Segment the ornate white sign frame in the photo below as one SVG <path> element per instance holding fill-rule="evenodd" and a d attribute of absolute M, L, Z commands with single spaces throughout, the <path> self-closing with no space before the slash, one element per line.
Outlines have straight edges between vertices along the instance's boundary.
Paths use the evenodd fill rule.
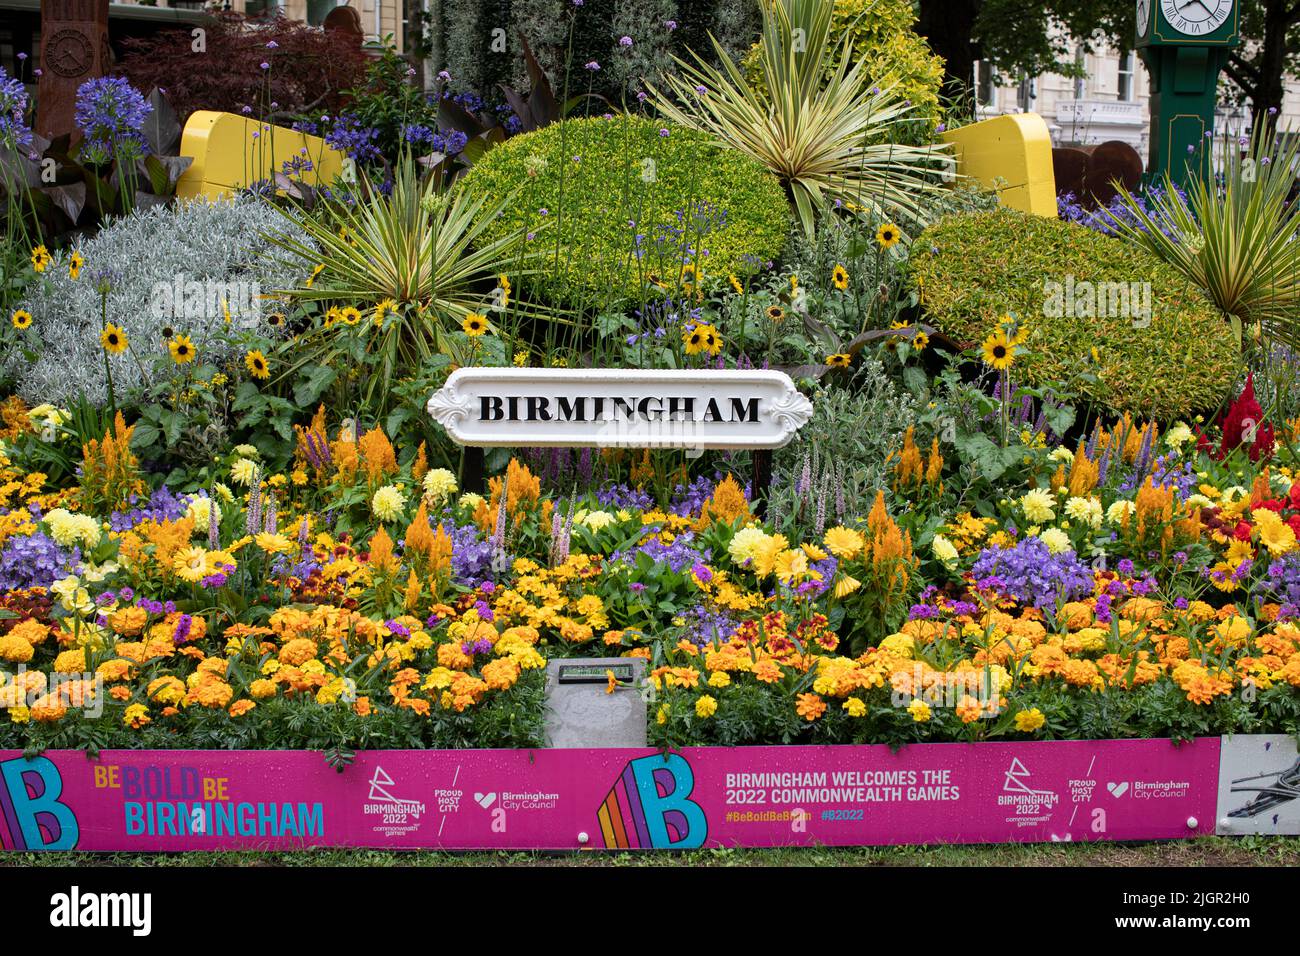
<path fill-rule="evenodd" d="M 427 403 L 427 411 L 460 445 L 490 447 L 673 447 L 691 449 L 770 449 L 784 446 L 812 415 L 812 405 L 785 373 L 773 370 L 664 370 L 464 367 L 455 371 Z"/>

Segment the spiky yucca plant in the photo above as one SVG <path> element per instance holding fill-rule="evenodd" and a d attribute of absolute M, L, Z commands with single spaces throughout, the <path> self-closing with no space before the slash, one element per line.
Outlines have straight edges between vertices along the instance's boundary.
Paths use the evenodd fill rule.
<path fill-rule="evenodd" d="M 371 312 L 377 304 L 387 302 L 392 310 L 366 347 L 377 359 L 378 373 L 367 378 L 366 397 L 388 388 L 395 375 L 408 374 L 438 353 L 454 354 L 458 329 L 470 313 L 503 315 L 496 278 L 508 271 L 512 278 L 531 274 L 532 251 L 525 248 L 523 230 L 488 240 L 483 231 L 511 200 L 507 195 L 496 206 L 456 189 L 441 191 L 436 175 L 422 179 L 409 158 L 396 166 L 391 190 L 386 194 L 363 180 L 355 202 L 333 197 L 311 212 L 291 207 L 280 209 L 284 217 L 319 246 L 314 250 L 288 232 L 274 232 L 266 237 L 272 244 L 318 264 L 316 275 L 292 288 L 276 292 L 297 303 L 327 302 Z M 311 362 L 330 368 L 354 346 L 340 335 L 340 326 L 319 326 L 298 339 L 286 375 Z M 511 300 L 508 311 L 517 318 L 522 310 Z"/>
<path fill-rule="evenodd" d="M 1185 195 L 1181 195 L 1166 172 L 1163 196 L 1149 197 L 1149 208 L 1125 190 L 1119 195 L 1126 217 L 1111 216 L 1116 233 L 1174 265 L 1201 288 L 1236 327 L 1239 335 L 1242 325 L 1258 325 L 1269 337 L 1294 349 L 1300 348 L 1300 236 L 1300 204 L 1289 201 L 1300 153 L 1300 142 L 1292 137 L 1280 143 L 1271 129 L 1256 130 L 1246 145 L 1234 137 L 1223 137 L 1216 158 L 1217 173 L 1193 175 Z"/>
<path fill-rule="evenodd" d="M 944 190 L 943 179 L 953 171 L 953 159 L 944 146 L 912 147 L 889 142 L 890 127 L 908 120 L 911 107 L 890 87 L 873 86 L 862 63 L 851 63 L 852 30 L 846 31 L 844 43 L 836 48 L 828 43 L 835 6 L 825 0 L 762 0 L 763 26 L 759 62 L 762 84 L 751 84 L 711 37 L 721 65 L 714 67 L 692 52 L 693 64 L 674 57 L 680 73 L 665 77 L 663 90 L 646 83 L 654 105 L 670 120 L 707 133 L 763 163 L 785 183 L 804 234 L 814 235 L 818 211 L 835 204 L 867 215 L 873 220 L 926 225 L 928 198 Z"/>
<path fill-rule="evenodd" d="M 522 231 L 487 242 L 478 241 L 490 222 L 511 200 L 506 196 L 494 207 L 459 190 L 439 191 L 437 177 L 422 180 L 411 161 L 396 165 L 391 191 L 387 194 L 366 183 L 357 201 L 333 198 L 314 214 L 291 207 L 281 209 L 284 216 L 320 246 L 313 251 L 298 239 L 278 232 L 268 237 L 277 246 L 325 266 L 313 284 L 282 291 L 296 301 L 344 300 L 360 304 L 390 299 L 400 306 L 418 306 L 428 312 L 459 322 L 478 305 L 483 295 L 473 289 L 475 282 L 490 277 L 506 261 L 513 263 L 523 236 Z"/>

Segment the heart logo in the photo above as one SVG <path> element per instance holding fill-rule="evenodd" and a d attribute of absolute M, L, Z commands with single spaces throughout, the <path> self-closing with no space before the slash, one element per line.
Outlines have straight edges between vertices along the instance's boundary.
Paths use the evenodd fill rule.
<path fill-rule="evenodd" d="M 493 792 L 486 794 L 475 792 L 474 797 L 475 801 L 484 809 L 490 808 L 497 799 L 497 793 Z"/>
<path fill-rule="evenodd" d="M 1112 782 L 1108 782 L 1107 787 L 1108 791 L 1116 798 L 1122 797 L 1129 790 L 1129 783 L 1125 781 L 1120 783 Z"/>

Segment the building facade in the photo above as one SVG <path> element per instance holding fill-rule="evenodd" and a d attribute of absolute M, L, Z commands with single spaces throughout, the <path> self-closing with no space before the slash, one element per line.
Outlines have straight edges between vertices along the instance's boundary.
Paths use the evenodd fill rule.
<path fill-rule="evenodd" d="M 1010 81 L 994 74 L 982 61 L 976 64 L 978 112 L 981 118 L 1018 112 L 1038 112 L 1047 122 L 1055 145 L 1091 145 L 1114 139 L 1129 143 L 1147 161 L 1149 140 L 1149 76 L 1136 50 L 1087 53 L 1077 46 L 1075 57 L 1086 76 L 1075 78 L 1052 73 Z M 1300 81 L 1288 78 L 1280 125 L 1285 130 L 1300 130 Z M 1246 106 L 1221 106 L 1216 114 L 1217 130 L 1247 131 L 1251 114 Z"/>
<path fill-rule="evenodd" d="M 399 53 L 406 51 L 408 35 L 413 36 L 418 33 L 418 18 L 422 6 L 418 0 L 221 0 L 220 4 L 209 4 L 210 8 L 215 7 L 253 15 L 271 14 L 278 9 L 287 17 L 304 21 L 313 26 L 320 26 L 335 7 L 350 6 L 357 11 L 366 41 L 377 43 L 390 36 Z M 172 0 L 173 4 L 187 0 Z"/>

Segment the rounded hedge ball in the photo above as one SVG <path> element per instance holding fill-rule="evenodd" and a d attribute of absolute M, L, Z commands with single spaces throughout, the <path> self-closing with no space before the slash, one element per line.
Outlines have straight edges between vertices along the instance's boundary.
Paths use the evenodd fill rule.
<path fill-rule="evenodd" d="M 980 344 L 1009 314 L 1028 335 L 1011 371 L 1014 379 L 1031 385 L 1072 384 L 1083 397 L 1111 409 L 1168 420 L 1216 408 L 1235 381 L 1241 361 L 1240 345 L 1230 326 L 1202 290 L 1171 265 L 1126 242 L 1073 223 L 1002 208 L 990 212 L 947 216 L 914 239 L 909 262 L 911 284 L 922 293 L 927 321 L 963 344 Z"/>
<path fill-rule="evenodd" d="M 704 134 L 641 117 L 623 115 L 563 121 L 510 139 L 488 152 L 464 177 L 461 187 L 492 204 L 511 194 L 515 198 L 487 229 L 488 240 L 524 229 L 542 254 L 528 265 L 540 271 L 524 280 L 540 295 L 558 305 L 595 308 L 619 307 L 662 297 L 664 291 L 693 281 L 692 265 L 702 271 L 704 284 L 726 282 L 728 275 L 753 274 L 782 250 L 789 228 L 788 202 L 778 180 L 750 158 L 717 144 Z"/>

